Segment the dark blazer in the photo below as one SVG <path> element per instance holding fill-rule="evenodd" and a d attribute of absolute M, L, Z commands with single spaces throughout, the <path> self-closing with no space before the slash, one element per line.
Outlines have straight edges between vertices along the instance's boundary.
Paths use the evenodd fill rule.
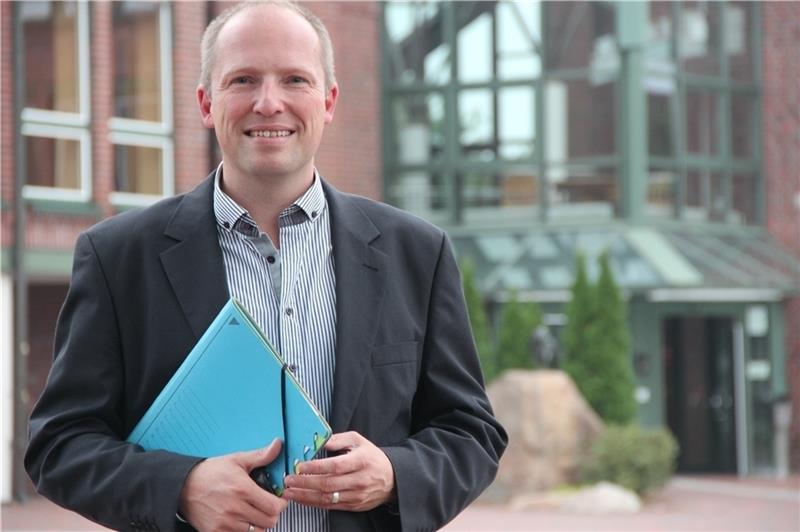
<path fill-rule="evenodd" d="M 152 207 L 111 217 L 81 234 L 76 244 L 72 282 L 57 325 L 54 361 L 46 387 L 32 413 L 25 465 L 39 493 L 108 527 L 123 530 L 170 530 L 180 526 L 174 518 L 184 479 L 199 459 L 163 451 L 147 452 L 123 441 L 227 300 L 227 283 L 213 212 L 213 180 L 211 176 L 191 192 L 161 201 Z M 395 470 L 399 515 L 385 506 L 366 513 L 331 512 L 332 531 L 435 530 L 454 517 L 493 480 L 507 435 L 494 418 L 486 396 L 471 334 L 458 272 L 449 241 L 441 230 L 419 219 L 384 204 L 338 192 L 326 183 L 324 188 L 330 208 L 337 295 L 337 344 L 331 422 L 334 432 L 357 431 L 385 450 Z"/>

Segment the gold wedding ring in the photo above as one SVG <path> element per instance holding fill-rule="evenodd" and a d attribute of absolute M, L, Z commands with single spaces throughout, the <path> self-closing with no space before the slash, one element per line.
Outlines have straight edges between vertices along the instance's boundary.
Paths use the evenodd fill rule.
<path fill-rule="evenodd" d="M 254 525 L 253 524 L 249 524 L 248 531 L 246 532 L 255 532 L 256 529 Z"/>
<path fill-rule="evenodd" d="M 332 493 L 331 498 L 331 504 L 336 504 L 339 502 L 340 498 L 340 493 L 337 491 L 336 491 Z"/>

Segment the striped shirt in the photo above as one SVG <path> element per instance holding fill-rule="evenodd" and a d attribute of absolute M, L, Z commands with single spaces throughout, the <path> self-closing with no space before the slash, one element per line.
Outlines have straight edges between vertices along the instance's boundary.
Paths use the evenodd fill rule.
<path fill-rule="evenodd" d="M 335 279 L 330 230 L 329 210 L 320 179 L 316 173 L 311 187 L 279 216 L 279 234 L 280 250 L 276 249 L 268 235 L 260 231 L 250 214 L 225 193 L 220 186 L 223 172 L 220 164 L 215 177 L 214 209 L 230 295 L 242 304 L 262 329 L 273 346 L 277 349 L 325 418 L 329 420 L 335 362 L 335 336 L 336 310 Z M 329 530 L 328 512 L 290 502 L 274 530 L 283 531 L 312 532 Z"/>

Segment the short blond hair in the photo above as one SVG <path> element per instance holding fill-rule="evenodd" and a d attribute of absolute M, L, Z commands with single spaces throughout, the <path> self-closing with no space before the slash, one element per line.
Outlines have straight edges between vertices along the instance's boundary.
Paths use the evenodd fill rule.
<path fill-rule="evenodd" d="M 216 60 L 216 46 L 219 34 L 223 28 L 235 15 L 246 10 L 258 7 L 272 5 L 282 7 L 294 12 L 301 16 L 311 25 L 318 37 L 320 44 L 320 52 L 325 81 L 325 89 L 327 93 L 335 83 L 334 53 L 330 36 L 323 22 L 309 10 L 295 1 L 287 0 L 248 0 L 235 5 L 227 9 L 211 21 L 204 32 L 201 44 L 201 73 L 199 82 L 210 95 L 212 93 L 211 76 Z"/>

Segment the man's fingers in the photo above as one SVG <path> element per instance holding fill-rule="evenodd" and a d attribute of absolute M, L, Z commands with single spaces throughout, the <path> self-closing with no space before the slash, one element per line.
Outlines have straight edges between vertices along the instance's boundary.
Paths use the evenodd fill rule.
<path fill-rule="evenodd" d="M 268 502 L 268 511 L 265 511 L 265 507 L 260 507 L 247 504 L 247 508 L 243 511 L 243 515 L 247 523 L 252 525 L 257 529 L 261 530 L 275 527 L 277 525 L 280 515 L 288 504 L 288 500 L 284 500 L 273 496 Z M 271 495 L 265 492 L 266 495 Z"/>
<path fill-rule="evenodd" d="M 364 485 L 363 475 L 356 473 L 341 476 L 331 475 L 290 475 L 285 478 L 285 485 L 289 488 L 294 488 L 302 490 L 311 490 L 319 492 L 332 493 L 336 491 L 340 492 L 353 489 L 361 489 Z"/>
<path fill-rule="evenodd" d="M 249 471 L 257 467 L 268 465 L 277 458 L 281 450 L 282 442 L 278 439 L 274 439 L 269 446 L 251 451 L 242 452 L 235 455 L 238 462 Z"/>
<path fill-rule="evenodd" d="M 352 432 L 334 435 L 325 447 L 331 452 L 346 450 L 349 451 L 338 456 L 301 463 L 299 469 L 299 474 L 287 476 L 285 482 L 287 488 L 283 497 L 303 504 L 323 508 L 356 511 L 369 510 L 392 499 L 394 490 L 394 475 L 392 465 L 385 453 L 368 440 L 357 433 Z"/>
<path fill-rule="evenodd" d="M 350 450 L 359 446 L 362 437 L 356 432 L 352 431 L 348 432 L 333 434 L 324 447 L 326 451 L 335 453 L 338 452 Z"/>
<path fill-rule="evenodd" d="M 303 475 L 343 475 L 354 472 L 363 467 L 362 458 L 358 453 L 347 453 L 349 454 L 303 462 L 298 467 L 298 474 Z"/>
<path fill-rule="evenodd" d="M 275 525 L 288 502 L 260 488 L 251 481 L 248 475 L 249 470 L 273 460 L 280 450 L 280 442 L 274 442 L 268 447 L 250 452 L 245 452 L 213 458 L 200 462 L 188 475 L 181 492 L 179 508 L 183 516 L 199 530 L 246 530 L 248 523 L 260 528 L 269 528 Z"/>

